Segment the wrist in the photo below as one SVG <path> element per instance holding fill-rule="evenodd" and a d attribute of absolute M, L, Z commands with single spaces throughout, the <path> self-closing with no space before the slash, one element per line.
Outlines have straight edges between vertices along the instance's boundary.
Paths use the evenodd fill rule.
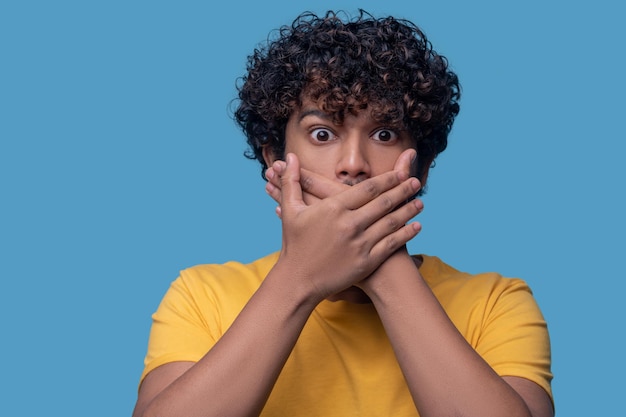
<path fill-rule="evenodd" d="M 277 292 L 281 293 L 281 296 L 291 301 L 299 308 L 312 311 L 325 297 L 312 282 L 312 279 L 304 274 L 300 267 L 295 266 L 288 260 L 279 258 L 277 262 L 272 269 L 266 278 L 264 283 L 271 286 Z"/>
<path fill-rule="evenodd" d="M 383 292 L 388 292 L 393 288 L 401 288 L 401 281 L 407 279 L 413 280 L 417 279 L 421 279 L 418 268 L 414 260 L 408 253 L 405 246 L 393 254 L 372 274 L 366 279 L 359 283 L 359 287 L 372 299 L 373 299 Z"/>

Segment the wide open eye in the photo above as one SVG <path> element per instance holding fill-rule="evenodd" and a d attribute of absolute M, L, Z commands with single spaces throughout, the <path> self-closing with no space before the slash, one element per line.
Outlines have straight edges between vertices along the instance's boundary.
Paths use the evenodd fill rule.
<path fill-rule="evenodd" d="M 318 129 L 314 129 L 311 133 L 311 138 L 316 141 L 321 142 L 326 142 L 334 139 L 334 135 L 330 130 L 323 128 L 316 128 Z"/>
<path fill-rule="evenodd" d="M 385 142 L 390 142 L 395 140 L 398 138 L 398 134 L 394 131 L 389 129 L 380 129 L 373 134 L 373 139 L 378 141 Z"/>

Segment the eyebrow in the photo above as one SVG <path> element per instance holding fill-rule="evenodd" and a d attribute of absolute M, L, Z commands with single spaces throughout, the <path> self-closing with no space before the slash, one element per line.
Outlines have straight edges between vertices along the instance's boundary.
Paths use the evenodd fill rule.
<path fill-rule="evenodd" d="M 309 116 L 315 116 L 323 119 L 330 120 L 332 119 L 329 115 L 318 109 L 311 109 L 309 110 L 305 110 L 299 115 L 298 122 L 300 122 L 305 118 Z"/>

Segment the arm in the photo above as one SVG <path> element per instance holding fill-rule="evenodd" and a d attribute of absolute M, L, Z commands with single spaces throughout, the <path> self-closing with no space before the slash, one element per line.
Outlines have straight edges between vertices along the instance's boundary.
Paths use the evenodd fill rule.
<path fill-rule="evenodd" d="M 453 324 L 421 276 L 413 260 L 405 251 L 401 250 L 396 253 L 377 270 L 375 274 L 358 284 L 373 301 L 393 347 L 416 405 L 423 416 L 500 416 L 549 417 L 553 415 L 551 402 L 547 394 L 536 384 L 522 378 L 509 377 L 503 378 L 496 374 L 492 369 L 466 341 Z"/>
<path fill-rule="evenodd" d="M 455 327 L 421 276 L 414 262 L 405 249 L 401 249 L 387 260 L 370 276 L 358 284 L 372 300 L 382 321 L 405 376 L 417 408 L 423 416 L 461 415 L 466 416 L 520 416 L 549 417 L 554 415 L 551 401 L 546 392 L 534 382 L 518 377 L 500 377 L 492 369 L 465 340 Z M 307 200 L 310 205 L 343 190 L 345 186 L 328 181 L 324 178 L 307 171 L 303 171 L 303 183 L 308 193 Z M 266 191 L 279 202 L 280 186 L 276 179 L 283 170 L 282 163 L 278 163 L 268 171 L 269 184 Z M 408 171 L 408 158 L 403 153 L 394 168 Z"/>
<path fill-rule="evenodd" d="M 140 388 L 137 403 L 133 417 L 158 415 L 163 416 L 177 415 L 194 416 L 219 416 L 254 415 L 260 412 L 282 367 L 314 305 L 301 294 L 287 292 L 290 287 L 277 285 L 284 273 L 277 264 L 229 329 L 208 353 L 198 363 L 184 362 L 174 362 L 160 366 L 146 376 Z"/>
<path fill-rule="evenodd" d="M 281 180 L 282 198 L 283 246 L 277 263 L 230 327 L 210 351 L 197 363 L 172 363 L 161 366 L 147 375 L 140 389 L 134 416 L 242 416 L 259 415 L 280 372 L 312 310 L 323 299 L 352 285 L 372 273 L 388 256 L 417 234 L 414 224 L 395 228 L 390 225 L 403 225 L 418 213 L 416 205 L 406 205 L 400 210 L 391 210 L 418 190 L 416 181 L 394 172 L 366 181 L 314 206 L 305 205 L 300 184 L 300 171 L 297 157 L 289 155 Z M 330 232 L 344 229 L 345 233 L 334 233 L 336 239 L 328 239 Z"/>

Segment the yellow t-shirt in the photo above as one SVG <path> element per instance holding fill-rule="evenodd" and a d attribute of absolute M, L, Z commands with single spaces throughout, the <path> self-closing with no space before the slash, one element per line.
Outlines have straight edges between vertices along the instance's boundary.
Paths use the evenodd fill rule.
<path fill-rule="evenodd" d="M 306 324 L 278 379 L 261 416 L 418 416 L 409 392 L 391 346 L 373 305 L 323 301 L 316 308 Z M 506 278 L 494 273 L 472 275 L 455 270 L 435 257 L 424 255 L 420 272 L 455 325 L 471 345 L 499 375 L 523 377 L 541 385 L 551 397 L 550 346 L 546 323 L 528 287 L 522 280 Z M 184 270 L 171 286 L 154 315 L 142 380 L 150 371 L 163 364 L 175 361 L 199 361 L 232 323 L 277 260 L 278 252 L 248 264 L 231 262 L 221 265 L 201 265 Z"/>

